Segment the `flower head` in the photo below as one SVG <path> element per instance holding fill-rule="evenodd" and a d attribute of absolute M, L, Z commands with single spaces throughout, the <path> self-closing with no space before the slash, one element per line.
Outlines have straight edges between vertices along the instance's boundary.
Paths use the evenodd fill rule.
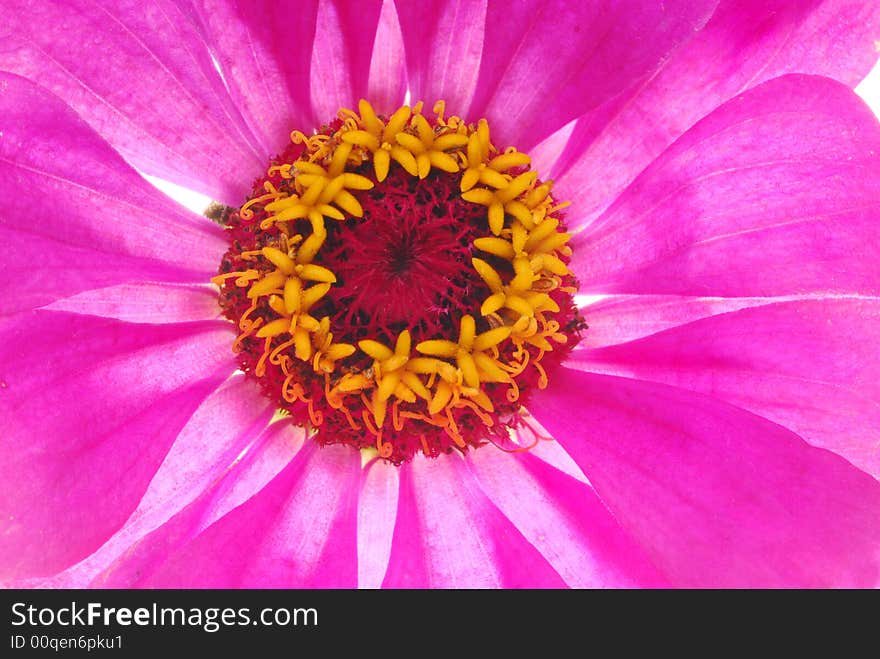
<path fill-rule="evenodd" d="M 148 11 L 115 3 L 11 3 L 0 53 L 0 235 L 4 239 L 0 380 L 0 581 L 18 585 L 123 586 L 869 586 L 880 580 L 878 354 L 880 124 L 849 88 L 873 65 L 880 12 L 869 3 L 617 2 L 344 2 L 250 3 L 161 1 Z M 148 184 L 136 170 L 209 194 L 216 223 L 189 213 Z"/>
<path fill-rule="evenodd" d="M 547 184 L 526 168 L 531 158 L 511 147 L 502 152 L 491 143 L 486 119 L 468 125 L 458 116 L 447 116 L 444 102 L 434 104 L 434 116 L 426 119 L 421 102 L 381 116 L 362 98 L 358 112 L 343 108 L 327 127 L 310 138 L 295 130 L 288 151 L 274 159 L 241 209 L 227 209 L 225 224 L 231 244 L 213 281 L 221 287 L 221 307 L 241 332 L 234 343 L 243 372 L 255 376 L 267 395 L 294 420 L 313 426 L 318 444 L 347 444 L 358 449 L 374 448 L 382 458 L 399 465 L 419 452 L 430 457 L 506 440 L 518 427 L 531 390 L 549 385 L 544 361 L 557 363 L 575 345 L 582 322 L 573 301 L 576 284 L 567 265 L 572 255 L 559 211 L 566 206 L 555 202 Z M 330 358 L 314 362 L 314 344 L 325 344 L 327 335 L 338 337 Z M 475 181 L 465 181 L 470 170 L 482 172 Z M 398 146 L 385 151 L 389 139 Z"/>

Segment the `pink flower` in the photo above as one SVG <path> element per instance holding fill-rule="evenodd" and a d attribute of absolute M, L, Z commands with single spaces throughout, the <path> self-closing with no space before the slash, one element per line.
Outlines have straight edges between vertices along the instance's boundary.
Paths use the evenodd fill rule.
<path fill-rule="evenodd" d="M 880 124 L 851 90 L 875 62 L 880 13 L 875 3 L 827 2 L 535 2 L 240 2 L 217 0 L 94 3 L 5 2 L 0 65 L 0 235 L 3 241 L 0 307 L 0 581 L 24 586 L 326 587 L 877 586 L 880 570 Z M 590 328 L 544 391 L 532 392 L 528 411 L 557 440 L 517 454 L 489 447 L 394 466 L 341 445 L 321 448 L 286 421 L 272 423 L 273 406 L 251 379 L 236 372 L 233 325 L 219 316 L 216 288 L 208 283 L 228 245 L 221 229 L 161 195 L 132 168 L 176 182 L 238 208 L 293 128 L 308 133 L 362 97 L 388 112 L 402 104 L 407 88 L 415 101 L 445 99 L 448 108 L 472 122 L 486 116 L 499 143 L 528 151 L 567 208 L 580 293 L 610 296 L 581 310 Z"/>

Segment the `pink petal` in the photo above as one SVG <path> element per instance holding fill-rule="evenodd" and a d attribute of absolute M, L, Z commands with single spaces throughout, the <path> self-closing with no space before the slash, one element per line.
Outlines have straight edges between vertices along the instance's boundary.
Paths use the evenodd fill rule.
<path fill-rule="evenodd" d="M 253 1 L 245 3 L 226 0 L 193 0 L 188 7 L 202 36 L 223 72 L 232 100 L 260 145 L 260 167 L 265 167 L 265 158 L 280 152 L 288 142 L 291 131 L 295 129 L 309 133 L 316 124 L 308 95 L 310 57 L 316 30 L 317 0 L 297 2 Z M 255 169 L 250 178 L 259 172 Z"/>
<path fill-rule="evenodd" d="M 0 287 L 0 314 L 27 309 L 85 290 L 139 280 L 204 283 L 215 272 L 226 246 L 220 229 L 203 218 L 197 218 L 159 192 L 122 161 L 112 148 L 57 98 L 18 76 L 0 73 L 0 201 L 4 210 L 0 217 L 0 239 L 5 245 L 1 261 L 6 271 L 22 275 L 5 277 Z"/>
<path fill-rule="evenodd" d="M 269 424 L 265 431 L 248 448 L 243 458 L 210 495 L 210 503 L 201 508 L 198 530 L 203 529 L 250 499 L 280 474 L 307 443 L 308 435 L 304 428 L 295 426 L 283 418 Z"/>
<path fill-rule="evenodd" d="M 540 425 L 534 417 L 529 415 L 527 418 L 532 430 L 521 428 L 517 431 L 517 442 L 519 446 L 530 447 L 528 451 L 529 455 L 538 459 L 550 466 L 576 480 L 589 486 L 589 482 L 582 470 L 559 442 L 555 441 L 547 430 Z"/>
<path fill-rule="evenodd" d="M 104 548 L 129 540 L 133 542 L 121 553 L 109 557 L 112 561 L 99 566 L 102 571 L 91 583 L 90 587 L 142 587 L 177 549 L 181 548 L 230 512 L 257 495 L 287 467 L 304 445 L 305 432 L 285 422 L 270 424 L 255 438 L 234 463 L 194 500 L 185 501 L 173 511 L 173 515 L 149 534 L 124 538 L 125 530 L 113 537 Z"/>
<path fill-rule="evenodd" d="M 876 3 L 854 3 L 847 0 L 828 0 L 821 2 L 791 2 L 787 0 L 730 0 L 723 2 L 705 28 L 675 51 L 652 78 L 626 92 L 616 103 L 582 116 L 566 151 L 552 171 L 559 194 L 573 202 L 581 222 L 595 218 L 647 166 L 683 132 L 722 103 L 753 86 L 789 72 L 824 74 L 853 87 L 877 61 L 875 41 L 880 31 L 880 9 Z"/>
<path fill-rule="evenodd" d="M 401 468 L 398 514 L 384 586 L 394 588 L 426 588 L 560 587 L 565 585 L 559 575 L 485 495 L 461 458 L 452 455 L 433 460 L 418 457 Z"/>
<path fill-rule="evenodd" d="M 58 300 L 42 308 L 47 310 L 64 311 L 86 315 L 96 315 L 136 323 L 175 323 L 217 319 L 220 315 L 217 290 L 209 285 L 177 285 L 142 283 L 138 284 L 125 284 L 86 291 Z"/>
<path fill-rule="evenodd" d="M 880 352 L 880 299 L 837 298 L 833 299 L 788 301 L 706 318 L 632 342 L 596 350 L 577 350 L 572 355 L 572 366 L 662 382 L 715 396 L 792 429 L 810 443 L 839 453 L 858 467 L 880 478 Z"/>
<path fill-rule="evenodd" d="M 0 67 L 38 82 L 64 99 L 134 165 L 144 171 L 235 205 L 240 204 L 264 161 L 233 105 L 203 41 L 174 1 L 161 0 L 148 4 L 132 1 L 96 4 L 82 0 L 36 3 L 16 0 L 6 4 L 0 34 L 4 47 L 0 53 Z"/>
<path fill-rule="evenodd" d="M 149 536 L 129 555 L 124 557 L 104 578 L 100 585 L 119 585 L 161 587 L 224 587 L 353 587 L 356 583 L 357 566 L 356 543 L 356 502 L 361 476 L 360 455 L 347 447 L 318 448 L 309 441 L 300 451 L 288 454 L 289 464 L 264 488 L 206 528 L 200 528 L 199 520 L 211 504 L 211 492 L 207 493 L 164 526 Z M 237 476 L 233 471 L 226 479 L 233 480 Z"/>
<path fill-rule="evenodd" d="M 404 103 L 407 84 L 405 51 L 399 18 L 393 0 L 383 0 L 370 65 L 367 97 L 379 113 L 390 114 Z"/>
<path fill-rule="evenodd" d="M 202 403 L 183 428 L 150 483 L 137 508 L 122 528 L 99 549 L 77 565 L 56 576 L 43 580 L 30 582 L 24 587 L 80 588 L 88 586 L 94 578 L 143 537 L 166 522 L 220 479 L 247 446 L 262 432 L 272 412 L 269 401 L 260 394 L 259 387 L 240 374 L 232 377 Z"/>
<path fill-rule="evenodd" d="M 238 459 L 242 451 L 264 431 L 274 411 L 274 406 L 262 395 L 259 385 L 239 374 L 229 380 L 201 405 L 183 429 L 154 476 L 138 507 L 126 524 L 129 539 L 135 528 L 140 535 L 164 522 L 207 489 Z"/>
<path fill-rule="evenodd" d="M 448 113 L 464 116 L 473 98 L 484 50 L 484 36 L 486 20 L 486 0 L 444 0 L 437 2 L 421 2 L 397 1 L 397 5 L 406 53 L 406 60 L 409 73 L 408 83 L 413 102 L 426 101 L 428 111 L 437 100 L 446 100 Z"/>
<path fill-rule="evenodd" d="M 359 0 L 356 10 L 346 0 L 332 0 L 319 3 L 317 18 L 318 28 L 311 54 L 310 73 L 312 107 L 319 125 L 330 122 L 340 108 L 356 108 L 358 99 L 366 96 L 372 52 L 375 40 L 382 0 Z"/>
<path fill-rule="evenodd" d="M 36 311 L 11 316 L 0 325 L 0 343 L 4 352 L 0 367 L 0 478 L 6 485 L 0 493 L 3 520 L 0 538 L 0 579 L 54 573 L 78 561 L 97 549 L 133 512 L 176 437 L 203 400 L 235 369 L 229 346 L 233 335 L 227 323 L 209 322 L 172 325 L 137 325 L 108 319 L 57 312 Z"/>
<path fill-rule="evenodd" d="M 358 506 L 358 587 L 363 588 L 380 588 L 383 582 L 390 557 L 399 499 L 399 468 L 380 460 L 375 460 L 367 467 L 363 481 Z"/>
<path fill-rule="evenodd" d="M 339 0 L 274 1 L 266 0 L 244 3 L 227 0 L 195 0 L 191 9 L 202 34 L 223 71 L 231 96 L 251 131 L 258 137 L 262 159 L 279 152 L 287 145 L 292 129 L 308 133 L 333 119 L 339 107 L 355 107 L 359 97 L 366 94 L 371 54 L 382 0 L 360 2 L 356 12 Z"/>
<path fill-rule="evenodd" d="M 532 410 L 581 465 L 602 501 L 674 585 L 716 587 L 875 587 L 880 579 L 880 483 L 834 454 L 808 445 L 788 430 L 745 411 L 706 396 L 657 384 L 561 369 L 555 373 L 549 389 L 534 396 Z"/>
<path fill-rule="evenodd" d="M 528 153 L 532 160 L 531 168 L 541 174 L 544 179 L 548 178 L 564 152 L 573 132 L 577 125 L 578 121 L 571 121 L 546 137 L 542 141 L 530 148 Z"/>
<path fill-rule="evenodd" d="M 750 298 L 746 297 L 728 298 L 673 296 L 658 295 L 613 295 L 580 309 L 589 326 L 583 337 L 580 347 L 590 349 L 632 341 L 671 328 L 703 318 L 744 308 L 764 305 L 780 301 L 780 298 Z"/>
<path fill-rule="evenodd" d="M 661 586 L 666 581 L 646 557 L 644 552 L 620 527 L 589 486 L 577 481 L 528 454 L 511 455 L 488 447 L 474 452 L 468 463 L 488 497 L 553 567 L 569 586 L 579 588 Z"/>
<path fill-rule="evenodd" d="M 692 128 L 649 167 L 603 215 L 575 237 L 575 269 L 582 283 L 581 292 L 738 296 L 784 295 L 811 292 L 876 293 L 880 279 L 880 260 L 876 251 L 880 240 L 880 177 L 880 124 L 860 99 L 840 83 L 813 76 L 792 75 L 772 80 L 732 100 Z"/>
<path fill-rule="evenodd" d="M 690 37 L 710 16 L 715 3 L 711 1 L 678 0 L 647 4 L 640 0 L 608 0 L 590 3 L 555 0 L 534 4 L 491 0 L 486 13 L 486 32 L 475 95 L 467 116 L 473 118 L 487 116 L 499 146 L 515 145 L 526 150 L 575 118 L 595 108 L 652 73 L 670 50 Z M 462 53 L 462 60 L 452 65 L 470 71 L 479 63 Z M 404 20 L 404 36 L 406 41 L 407 26 Z"/>

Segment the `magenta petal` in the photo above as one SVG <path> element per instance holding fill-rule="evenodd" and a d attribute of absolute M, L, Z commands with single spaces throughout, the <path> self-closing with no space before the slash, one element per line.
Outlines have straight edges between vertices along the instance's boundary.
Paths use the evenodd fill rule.
<path fill-rule="evenodd" d="M 534 395 L 532 411 L 581 465 L 605 505 L 675 586 L 770 587 L 876 586 L 880 580 L 880 483 L 833 453 L 810 446 L 790 431 L 748 412 L 700 394 L 658 384 L 562 369 L 555 373 L 550 389 Z"/>
<path fill-rule="evenodd" d="M 158 526 L 213 484 L 239 457 L 242 451 L 264 431 L 274 411 L 273 406 L 253 382 L 239 374 L 234 376 L 209 397 L 196 411 L 183 429 L 154 476 L 137 509 L 125 525 L 129 528 L 136 526 L 140 529 Z"/>
<path fill-rule="evenodd" d="M 319 3 L 317 18 L 318 29 L 312 49 L 310 66 L 310 86 L 312 107 L 320 125 L 332 120 L 340 108 L 356 108 L 358 99 L 366 96 L 371 60 L 382 0 L 358 0 L 356 11 L 346 0 L 332 0 Z"/>
<path fill-rule="evenodd" d="M 304 445 L 304 432 L 288 423 L 270 423 L 252 441 L 234 462 L 194 499 L 174 502 L 163 511 L 161 507 L 152 512 L 169 512 L 168 517 L 150 532 L 150 528 L 139 529 L 150 533 L 128 534 L 130 530 L 139 526 L 138 521 L 116 534 L 99 552 L 83 564 L 96 564 L 101 572 L 91 583 L 91 587 L 143 587 L 160 570 L 173 554 L 226 515 L 257 495 L 287 467 Z M 127 542 L 131 544 L 122 552 L 116 551 Z M 106 559 L 99 565 L 93 560 L 97 557 Z M 113 549 L 114 555 L 106 556 L 109 547 Z"/>
<path fill-rule="evenodd" d="M 422 2 L 398 1 L 397 5 L 406 53 L 406 59 L 409 76 L 408 82 L 413 102 L 424 100 L 430 109 L 437 100 L 446 100 L 449 114 L 464 115 L 471 103 L 477 82 L 481 59 L 484 55 L 484 36 L 486 20 L 486 0 L 444 0 L 437 2 Z"/>
<path fill-rule="evenodd" d="M 340 107 L 355 107 L 359 97 L 366 94 L 372 48 L 382 0 L 361 1 L 355 11 L 338 0 L 275 1 L 239 2 L 228 0 L 196 0 L 192 7 L 205 40 L 221 66 L 232 97 L 253 133 L 258 137 L 264 157 L 280 152 L 288 142 L 290 132 L 295 129 L 307 133 L 333 118 Z"/>
<path fill-rule="evenodd" d="M 406 64 L 404 45 L 399 19 L 393 0 L 383 0 L 370 65 L 367 97 L 379 113 L 390 114 L 404 102 L 407 85 Z"/>
<path fill-rule="evenodd" d="M 0 327 L 3 356 L 0 366 L 0 479 L 5 485 L 0 492 L 3 519 L 0 539 L 0 579 L 51 574 L 83 558 L 100 546 L 132 513 L 176 437 L 200 403 L 234 370 L 229 353 L 230 327 L 219 322 L 160 325 L 125 324 L 115 320 L 57 312 L 36 311 L 9 317 Z"/>
<path fill-rule="evenodd" d="M 204 400 L 183 428 L 151 481 L 137 508 L 122 528 L 111 537 L 101 548 L 81 562 L 57 576 L 28 585 L 71 588 L 87 587 L 96 576 L 143 537 L 166 522 L 220 479 L 248 445 L 262 432 L 272 413 L 269 401 L 261 395 L 259 388 L 240 374 L 234 376 Z"/>
<path fill-rule="evenodd" d="M 812 444 L 840 453 L 858 467 L 880 478 L 880 336 L 880 299 L 839 298 L 833 299 L 787 301 L 706 318 L 629 343 L 599 349 L 574 351 L 571 361 L 578 367 L 657 381 L 713 395 L 790 428 Z"/>
<path fill-rule="evenodd" d="M 575 480 L 588 485 L 589 481 L 581 469 L 560 443 L 554 440 L 546 429 L 541 426 L 531 414 L 528 418 L 532 431 L 521 428 L 517 434 L 517 446 L 530 447 L 528 451 L 529 455 L 538 459 Z"/>
<path fill-rule="evenodd" d="M 663 586 L 665 580 L 647 558 L 644 552 L 620 527 L 589 486 L 577 481 L 528 454 L 518 455 L 487 449 L 474 452 L 468 462 L 485 493 L 528 541 L 532 543 L 569 586 L 580 588 Z"/>
<path fill-rule="evenodd" d="M 649 4 L 640 0 L 605 0 L 598 2 L 573 2 L 558 0 L 536 3 L 512 3 L 499 0 L 490 0 L 486 14 L 486 32 L 475 95 L 468 114 L 469 118 L 488 117 L 499 146 L 515 145 L 526 150 L 570 121 L 595 108 L 653 72 L 667 53 L 705 23 L 714 8 L 714 1 L 676 0 Z M 464 56 L 467 67 L 477 64 Z"/>
<path fill-rule="evenodd" d="M 563 155 L 578 121 L 572 121 L 549 135 L 529 149 L 529 155 L 532 159 L 531 168 L 536 171 L 541 172 L 547 179 Z"/>
<path fill-rule="evenodd" d="M 362 484 L 358 506 L 358 587 L 363 588 L 380 588 L 384 579 L 391 552 L 399 498 L 399 468 L 384 461 L 376 460 L 367 467 Z"/>
<path fill-rule="evenodd" d="M 148 5 L 132 1 L 97 4 L 80 0 L 32 3 L 18 0 L 5 4 L 0 36 L 4 45 L 0 53 L 0 67 L 38 82 L 64 99 L 137 168 L 237 206 L 263 162 L 248 131 L 231 102 L 206 46 L 188 19 L 172 0 L 158 0 Z"/>
<path fill-rule="evenodd" d="M 0 198 L 0 239 L 3 243 L 2 264 L 7 272 L 23 273 L 21 277 L 5 277 L 0 285 L 0 314 L 32 308 L 81 291 L 134 281 L 205 282 L 215 272 L 226 245 L 220 230 L 205 219 L 194 216 L 159 192 L 122 161 L 118 154 L 57 98 L 19 76 L 0 73 Z"/>
<path fill-rule="evenodd" d="M 603 215 L 576 236 L 574 269 L 582 282 L 581 292 L 738 296 L 787 295 L 809 292 L 876 293 L 880 288 L 880 176 L 880 124 L 863 102 L 847 87 L 823 77 L 791 75 L 769 81 L 732 100 L 698 123 L 653 163 Z"/>
<path fill-rule="evenodd" d="M 317 0 L 305 0 L 301 2 L 206 0 L 193 0 L 189 6 L 204 39 L 223 71 L 232 99 L 259 143 L 261 156 L 266 157 L 280 152 L 288 142 L 291 131 L 295 129 L 309 133 L 316 124 L 308 95 L 310 55 L 315 35 Z M 256 169 L 250 176 L 258 174 Z"/>
<path fill-rule="evenodd" d="M 220 314 L 216 289 L 209 285 L 174 285 L 153 283 L 121 284 L 121 285 L 85 291 L 69 297 L 60 299 L 41 308 L 52 311 L 64 311 L 86 315 L 96 315 L 136 323 L 176 323 L 218 319 Z"/>
<path fill-rule="evenodd" d="M 647 165 L 688 128 L 725 101 L 747 89 L 775 77 L 792 72 L 826 75 L 853 87 L 877 61 L 876 40 L 880 30 L 880 6 L 876 3 L 854 3 L 849 0 L 828 0 L 821 2 L 792 2 L 788 0 L 726 0 L 703 29 L 671 55 L 659 72 L 644 84 L 627 91 L 614 107 L 601 108 L 581 118 L 565 153 L 550 173 L 557 182 L 557 191 L 573 202 L 580 218 L 590 220 L 603 210 Z"/>
<path fill-rule="evenodd" d="M 393 588 L 426 588 L 560 587 L 565 585 L 558 574 L 482 491 L 463 459 L 450 455 L 434 461 L 418 457 L 401 468 L 398 512 L 389 564 L 383 586 Z"/>
<path fill-rule="evenodd" d="M 101 585 L 130 585 L 158 587 L 355 587 L 357 577 L 356 530 L 356 501 L 361 477 L 360 454 L 345 447 L 319 449 L 309 441 L 296 455 L 289 453 L 290 463 L 264 488 L 206 528 L 200 530 L 200 522 L 211 502 L 210 496 L 204 496 L 144 540 L 137 550 L 124 558 L 108 573 Z M 234 479 L 234 471 L 227 479 Z"/>
<path fill-rule="evenodd" d="M 744 308 L 764 305 L 779 301 L 778 298 L 750 298 L 744 297 L 724 298 L 652 295 L 613 295 L 580 309 L 590 328 L 584 335 L 580 347 L 592 349 L 631 341 L 703 318 Z"/>

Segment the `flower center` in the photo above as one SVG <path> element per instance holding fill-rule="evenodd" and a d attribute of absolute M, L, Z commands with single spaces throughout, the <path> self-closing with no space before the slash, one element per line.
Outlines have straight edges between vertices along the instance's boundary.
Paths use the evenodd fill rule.
<path fill-rule="evenodd" d="M 399 465 L 420 450 L 430 457 L 491 442 L 508 447 L 511 432 L 526 423 L 522 409 L 531 390 L 548 386 L 548 372 L 575 344 L 584 325 L 574 305 L 575 281 L 568 268 L 571 252 L 560 209 L 551 196 L 551 183 L 539 180 L 528 156 L 510 147 L 500 152 L 491 141 L 486 120 L 471 125 L 454 116 L 445 118 L 443 102 L 435 104 L 433 120 L 422 114 L 422 104 L 402 107 L 389 116 L 378 116 L 368 102 L 360 101 L 358 113 L 343 108 L 336 120 L 312 137 L 294 130 L 289 147 L 274 159 L 242 208 L 224 214 L 230 246 L 213 281 L 220 286 L 220 306 L 241 331 L 233 345 L 242 367 L 295 422 L 311 427 L 319 444 L 346 443 L 360 449 L 375 448 L 380 456 Z"/>

